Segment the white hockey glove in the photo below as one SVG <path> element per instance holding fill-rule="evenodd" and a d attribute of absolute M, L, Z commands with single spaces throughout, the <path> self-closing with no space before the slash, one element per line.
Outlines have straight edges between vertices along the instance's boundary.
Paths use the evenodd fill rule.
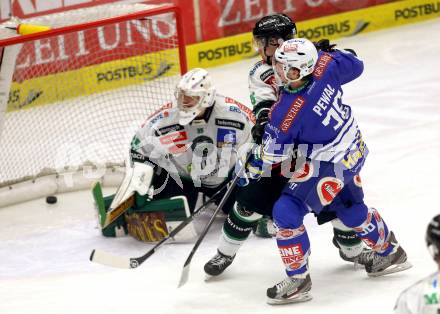
<path fill-rule="evenodd" d="M 146 195 L 150 187 L 153 176 L 153 172 L 154 170 L 152 166 L 144 163 L 134 162 L 131 166 L 131 162 L 126 162 L 126 172 L 123 180 L 117 191 L 115 196 L 112 202 L 109 211 L 117 207 L 131 196 L 135 192 L 141 195 Z"/>

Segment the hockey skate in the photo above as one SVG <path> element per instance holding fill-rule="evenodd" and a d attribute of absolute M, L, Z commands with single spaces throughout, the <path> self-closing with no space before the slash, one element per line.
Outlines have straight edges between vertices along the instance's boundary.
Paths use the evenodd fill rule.
<path fill-rule="evenodd" d="M 231 257 L 223 254 L 219 251 L 217 251 L 217 254 L 206 263 L 204 267 L 204 270 L 208 277 L 207 278 L 220 275 L 233 261 L 235 257 L 235 255 Z"/>
<path fill-rule="evenodd" d="M 366 247 L 363 248 L 360 254 L 353 256 L 348 256 L 341 248 L 335 237 L 334 237 L 332 242 L 337 249 L 338 247 L 340 257 L 345 261 L 349 262 L 354 263 L 356 269 L 357 265 L 362 265 L 364 266 L 368 261 L 368 257 L 372 250 Z"/>
<path fill-rule="evenodd" d="M 258 237 L 265 238 L 271 238 L 276 236 L 276 230 L 273 224 L 273 220 L 269 217 L 268 216 L 264 216 L 260 219 L 259 219 L 257 224 L 254 230 L 254 234 Z"/>
<path fill-rule="evenodd" d="M 309 274 L 304 275 L 294 276 L 288 277 L 279 283 L 272 287 L 267 290 L 267 304 L 278 305 L 283 304 L 303 302 L 308 301 L 312 299 L 310 292 L 312 284 L 311 279 Z"/>
<path fill-rule="evenodd" d="M 399 244 L 394 236 L 393 232 L 390 232 L 389 237 L 389 241 L 393 248 L 392 252 L 388 256 L 383 256 L 378 254 L 372 250 L 366 253 L 362 253 L 362 258 L 366 261 L 365 266 L 368 276 L 373 277 L 381 276 L 397 272 L 403 271 L 412 267 L 412 266 L 407 260 L 407 256 L 405 252 Z"/>

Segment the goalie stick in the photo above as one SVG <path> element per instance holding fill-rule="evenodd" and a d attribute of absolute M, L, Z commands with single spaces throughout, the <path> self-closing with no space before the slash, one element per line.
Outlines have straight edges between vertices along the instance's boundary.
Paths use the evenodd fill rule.
<path fill-rule="evenodd" d="M 245 169 L 246 165 L 250 158 L 252 152 L 249 152 L 246 157 L 246 160 L 230 184 L 227 191 L 223 197 L 220 203 L 217 208 L 212 215 L 209 221 L 200 235 L 195 244 L 192 250 L 186 260 L 183 267 L 178 287 L 179 288 L 185 284 L 188 280 L 189 276 L 190 264 L 193 257 L 198 248 L 209 230 L 215 219 L 215 218 L 219 212 L 224 206 L 228 200 L 241 175 Z"/>
<path fill-rule="evenodd" d="M 213 202 L 228 185 L 226 184 L 221 188 L 208 200 L 199 207 L 188 217 L 183 221 L 163 239 L 153 246 L 148 252 L 143 255 L 139 257 L 133 258 L 129 258 L 111 254 L 101 250 L 94 249 L 91 253 L 90 257 L 90 261 L 104 265 L 113 267 L 129 269 L 132 268 L 136 268 L 139 266 L 152 255 L 164 244 L 170 239 L 174 237 L 191 222 L 195 218 L 200 214 L 201 214 L 207 205 Z"/>

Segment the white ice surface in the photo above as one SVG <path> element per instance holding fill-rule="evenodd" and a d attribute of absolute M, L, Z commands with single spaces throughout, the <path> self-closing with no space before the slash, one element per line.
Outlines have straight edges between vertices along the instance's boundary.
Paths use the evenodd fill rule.
<path fill-rule="evenodd" d="M 313 217 L 305 217 L 313 251 L 310 261 L 314 300 L 308 303 L 274 307 L 265 304 L 265 290 L 284 277 L 283 267 L 274 241 L 251 237 L 242 248 L 232 266 L 219 278 L 208 283 L 204 282 L 203 265 L 214 254 L 221 224 L 219 219 L 194 257 L 188 284 L 182 288 L 176 289 L 183 263 L 193 244 L 172 244 L 164 246 L 139 268 L 131 270 L 117 270 L 88 262 L 91 249 L 98 248 L 127 256 L 140 256 L 151 247 L 127 237 L 115 239 L 103 238 L 95 227 L 94 212 L 90 195 L 86 193 L 75 193 L 60 195 L 58 204 L 50 206 L 39 200 L 7 208 L 0 209 L 0 314 L 25 313 L 106 313 L 331 313 L 390 313 L 396 298 L 400 291 L 420 278 L 434 271 L 435 267 L 425 247 L 424 236 L 425 227 L 432 216 L 438 213 L 440 134 L 440 43 L 432 34 L 440 34 L 440 19 L 428 22 L 347 38 L 338 42 L 339 46 L 353 48 L 365 60 L 365 72 L 362 77 L 345 87 L 345 103 L 352 106 L 370 151 L 370 155 L 362 173 L 366 202 L 379 210 L 407 252 L 414 267 L 408 271 L 380 278 L 368 278 L 362 269 L 354 270 L 353 266 L 342 261 L 331 243 L 332 232 L 331 225 L 317 226 Z M 254 60 L 210 69 L 220 92 L 247 103 L 247 72 Z M 207 222 L 207 215 L 199 218 L 199 225 Z"/>

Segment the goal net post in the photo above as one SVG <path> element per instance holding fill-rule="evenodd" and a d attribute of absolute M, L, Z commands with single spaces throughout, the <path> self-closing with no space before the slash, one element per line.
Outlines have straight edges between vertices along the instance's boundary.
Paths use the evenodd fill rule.
<path fill-rule="evenodd" d="M 118 185 L 124 173 L 124 162 L 127 158 L 131 139 L 146 118 L 161 106 L 172 101 L 175 86 L 181 75 L 186 72 L 186 58 L 180 9 L 173 5 L 113 4 L 43 16 L 20 21 L 12 20 L 0 25 L 0 207 L 58 193 L 90 188 L 93 182 L 100 181 L 104 185 Z M 25 25 L 40 25 L 51 30 L 20 36 L 14 29 L 20 24 Z"/>

